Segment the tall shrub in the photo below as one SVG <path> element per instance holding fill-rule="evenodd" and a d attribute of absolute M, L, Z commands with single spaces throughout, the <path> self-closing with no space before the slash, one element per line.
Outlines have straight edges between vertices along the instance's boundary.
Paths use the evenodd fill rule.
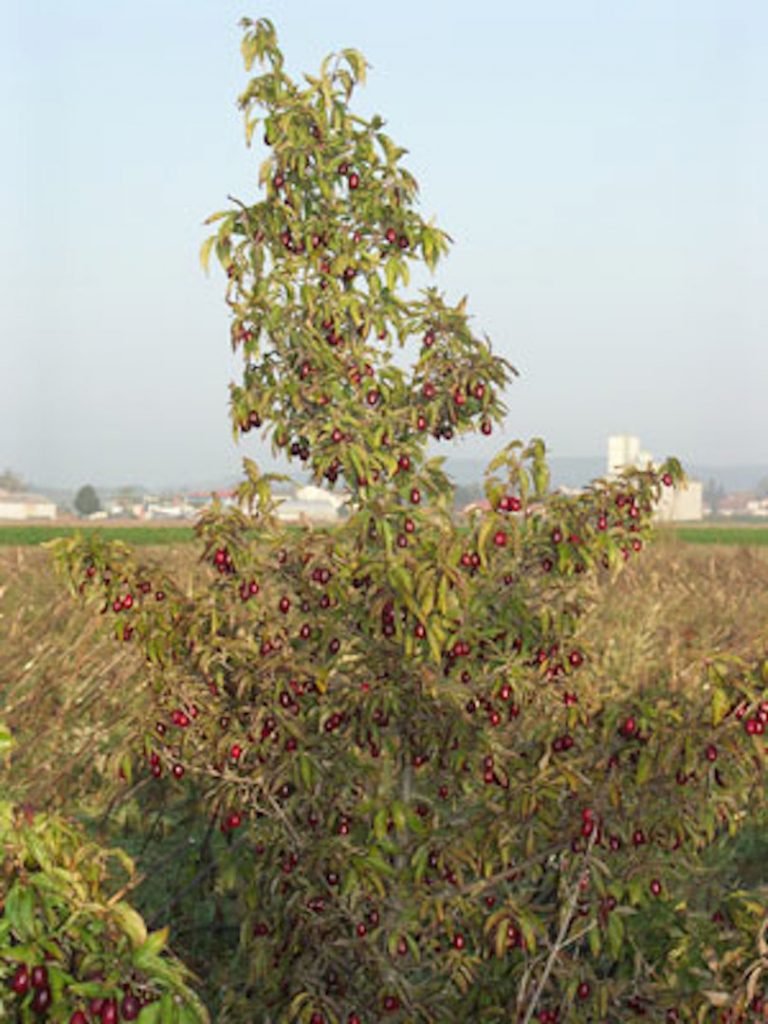
<path fill-rule="evenodd" d="M 117 636 L 143 646 L 157 681 L 158 713 L 144 740 L 148 768 L 158 779 L 192 777 L 230 843 L 219 884 L 236 897 L 242 926 L 221 1020 L 321 1024 L 401 1022 L 702 1020 L 759 1006 L 761 904 L 741 894 L 707 894 L 704 853 L 722 829 L 736 830 L 764 789 L 765 678 L 759 671 L 717 661 L 702 667 L 701 698 L 693 702 L 664 678 L 638 693 L 631 679 L 590 681 L 589 617 L 602 576 L 616 572 L 647 543 L 660 490 L 683 480 L 677 460 L 596 483 L 575 497 L 550 492 L 543 441 L 506 443 L 490 465 L 484 487 L 491 506 L 462 531 L 452 516 L 451 483 L 425 445 L 478 430 L 489 435 L 506 412 L 500 396 L 515 372 L 470 325 L 464 299 L 452 304 L 434 286 L 409 296 L 409 265 L 435 267 L 450 239 L 416 209 L 417 185 L 380 118 L 353 114 L 350 101 L 367 68 L 359 52 L 344 50 L 299 84 L 289 77 L 270 21 L 243 21 L 245 68 L 262 67 L 240 97 L 248 140 L 261 133 L 270 152 L 258 171 L 263 198 L 216 213 L 202 260 L 215 254 L 227 273 L 232 347 L 244 355 L 243 377 L 230 391 L 234 435 L 262 427 L 275 450 L 306 467 L 313 481 L 347 489 L 351 515 L 334 530 L 287 533 L 276 517 L 270 478 L 246 458 L 238 510 L 218 506 L 200 516 L 201 581 L 191 595 L 120 547 L 79 540 L 59 542 L 58 556 L 74 587 L 114 616 Z M 396 347 L 411 355 L 407 370 L 394 363 Z"/>

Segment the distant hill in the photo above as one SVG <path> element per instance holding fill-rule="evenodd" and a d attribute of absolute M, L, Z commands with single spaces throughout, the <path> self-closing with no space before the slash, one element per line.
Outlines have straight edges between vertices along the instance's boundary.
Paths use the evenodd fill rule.
<path fill-rule="evenodd" d="M 760 481 L 768 479 L 768 463 L 737 466 L 730 466 L 684 463 L 684 467 L 691 478 L 706 483 L 714 479 L 727 493 L 754 490 Z M 582 457 L 552 456 L 549 461 L 553 486 L 581 487 L 606 474 L 606 461 L 604 457 Z M 486 460 L 467 457 L 454 457 L 447 455 L 444 465 L 445 470 L 457 485 L 470 486 L 481 482 L 490 457 Z M 230 490 L 240 481 L 235 476 L 226 478 L 203 478 L 181 484 L 172 481 L 165 486 L 145 487 L 140 484 L 134 485 L 142 493 L 154 493 L 192 491 L 208 492 Z M 49 487 L 42 483 L 35 482 L 24 486 L 32 492 L 45 495 L 60 504 L 72 504 L 76 489 Z M 122 485 L 93 483 L 102 501 L 115 497 Z M 299 485 L 308 481 L 308 475 L 297 469 L 289 474 Z M 290 493 L 294 484 L 277 484 L 274 489 L 276 493 Z M 284 468 L 265 465 L 261 468 L 266 472 L 285 472 Z"/>

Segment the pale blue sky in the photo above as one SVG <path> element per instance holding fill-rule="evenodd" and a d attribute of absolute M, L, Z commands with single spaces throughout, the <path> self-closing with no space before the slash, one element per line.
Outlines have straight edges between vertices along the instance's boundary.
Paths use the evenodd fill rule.
<path fill-rule="evenodd" d="M 239 56 L 240 16 L 273 18 L 292 74 L 314 71 L 327 52 L 352 45 L 373 65 L 358 109 L 386 117 L 390 134 L 410 151 L 405 163 L 421 181 L 422 211 L 451 233 L 456 243 L 435 278 L 451 299 L 468 293 L 475 324 L 522 373 L 508 393 L 509 414 L 503 439 L 542 435 L 557 455 L 602 455 L 608 433 L 636 432 L 650 451 L 700 463 L 768 462 L 768 131 L 768 6 L 761 0 L 551 0 L 459 3 L 266 2 L 249 7 L 240 0 L 0 0 L 0 83 L 3 153 L 0 163 L 0 469 L 11 466 L 30 480 L 71 487 L 84 481 L 170 483 L 237 474 L 243 453 L 259 459 L 269 449 L 251 435 L 237 447 L 232 441 L 227 413 L 228 382 L 240 369 L 231 357 L 222 277 L 202 275 L 197 258 L 206 215 L 227 205 L 227 193 L 254 200 L 261 148 L 246 150 L 236 98 L 247 80 Z M 461 454 L 490 455 L 501 438 L 464 445 Z"/>

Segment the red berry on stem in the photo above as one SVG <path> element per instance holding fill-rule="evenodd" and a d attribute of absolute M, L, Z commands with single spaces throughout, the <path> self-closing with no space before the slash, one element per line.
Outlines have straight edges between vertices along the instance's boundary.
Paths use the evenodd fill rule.
<path fill-rule="evenodd" d="M 51 1004 L 52 999 L 51 990 L 46 987 L 36 988 L 30 1005 L 35 1013 L 43 1014 L 47 1012 Z"/>
<path fill-rule="evenodd" d="M 30 984 L 30 977 L 28 967 L 24 964 L 20 964 L 17 968 L 13 976 L 11 983 L 11 988 L 16 994 L 23 995 L 29 990 Z"/>
<path fill-rule="evenodd" d="M 48 987 L 48 973 L 47 968 L 43 965 L 33 966 L 30 976 L 30 982 L 32 987 L 36 989 Z"/>
<path fill-rule="evenodd" d="M 127 1021 L 132 1021 L 138 1018 L 141 1008 L 141 1003 L 137 997 L 130 993 L 125 995 L 120 1007 L 120 1009 L 123 1019 Z"/>

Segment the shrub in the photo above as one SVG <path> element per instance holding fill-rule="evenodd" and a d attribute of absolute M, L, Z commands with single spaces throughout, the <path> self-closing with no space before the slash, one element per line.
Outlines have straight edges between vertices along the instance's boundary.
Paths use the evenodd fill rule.
<path fill-rule="evenodd" d="M 234 436 L 262 426 L 276 450 L 308 467 L 312 480 L 348 488 L 350 516 L 334 531 L 287 534 L 276 519 L 271 477 L 245 458 L 240 507 L 224 513 L 218 504 L 200 517 L 201 582 L 184 591 L 160 568 L 137 563 L 126 547 L 75 538 L 53 545 L 71 587 L 113 615 L 118 638 L 142 645 L 156 680 L 159 711 L 144 740 L 145 768 L 158 778 L 194 780 L 228 843 L 219 867 L 219 892 L 235 896 L 241 935 L 224 999 L 221 1020 L 331 1024 L 371 1022 L 702 1020 L 760 1010 L 765 906 L 747 892 L 709 892 L 705 852 L 725 829 L 735 833 L 764 795 L 766 668 L 719 659 L 701 667 L 701 699 L 694 702 L 659 679 L 639 693 L 628 679 L 580 685 L 591 656 L 585 613 L 593 606 L 599 581 L 642 551 L 661 489 L 684 478 L 677 460 L 597 482 L 577 497 L 550 493 L 543 441 L 507 443 L 490 465 L 484 485 L 491 506 L 462 534 L 451 515 L 451 484 L 437 459 L 426 459 L 426 441 L 493 429 L 506 411 L 499 395 L 515 371 L 469 328 L 465 299 L 452 306 L 434 287 L 405 298 L 409 261 L 434 266 L 450 240 L 415 211 L 416 184 L 379 117 L 360 118 L 348 106 L 366 66 L 358 52 L 346 49 L 301 86 L 287 76 L 272 24 L 244 21 L 245 66 L 264 65 L 240 97 L 249 141 L 261 124 L 271 154 L 260 169 L 265 199 L 216 214 L 217 231 L 202 248 L 205 263 L 213 251 L 226 271 L 234 347 L 246 360 L 242 382 L 230 389 Z M 394 343 L 416 349 L 410 370 L 394 365 Z"/>
<path fill-rule="evenodd" d="M 21 1022 L 45 1020 L 75 1024 L 137 1020 L 144 1024 L 200 1024 L 209 1020 L 207 1012 L 188 984 L 191 975 L 166 949 L 168 929 L 149 934 L 143 918 L 124 898 L 137 882 L 134 865 L 121 849 L 105 849 L 87 840 L 80 830 L 58 816 L 38 813 L 29 805 L 14 807 L 9 800 L 0 800 L 0 981 L 0 1019 Z M 10 734 L 0 726 L 0 753 L 10 745 Z"/>

